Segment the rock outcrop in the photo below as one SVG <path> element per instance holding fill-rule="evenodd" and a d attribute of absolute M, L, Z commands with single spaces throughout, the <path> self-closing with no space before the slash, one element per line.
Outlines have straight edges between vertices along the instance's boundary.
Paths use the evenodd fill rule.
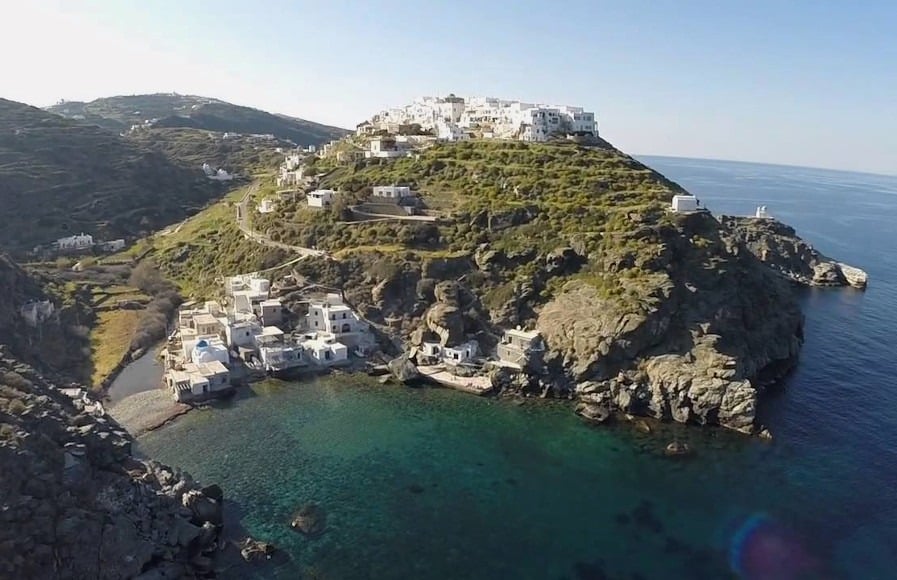
<path fill-rule="evenodd" d="M 793 228 L 771 218 L 758 218 L 723 216 L 720 220 L 723 227 L 723 233 L 730 241 L 733 247 L 744 247 L 752 253 L 762 262 L 787 279 L 804 285 L 821 286 L 844 286 L 848 285 L 858 288 L 865 288 L 868 280 L 867 274 L 862 270 L 831 259 L 821 254 L 798 236 Z"/>
<path fill-rule="evenodd" d="M 682 422 L 722 425 L 745 433 L 753 430 L 758 395 L 766 382 L 780 375 L 795 362 L 802 340 L 802 317 L 791 288 L 742 245 L 724 237 L 723 227 L 709 213 L 674 218 L 674 224 L 634 225 L 616 247 L 634 247 L 633 238 L 643 244 L 627 258 L 609 250 L 605 264 L 617 285 L 610 290 L 583 281 L 571 282 L 539 312 L 538 327 L 549 346 L 549 359 L 557 373 L 576 386 L 575 393 L 583 404 L 580 413 L 603 421 L 606 409 Z"/>
<path fill-rule="evenodd" d="M 131 437 L 79 388 L 54 383 L 30 367 L 18 362 L 4 348 L 0 354 L 0 545 L 0 578 L 194 578 L 211 574 L 211 554 L 216 550 L 223 517 L 220 490 L 200 487 L 189 475 L 152 461 L 137 460 L 131 454 Z"/>

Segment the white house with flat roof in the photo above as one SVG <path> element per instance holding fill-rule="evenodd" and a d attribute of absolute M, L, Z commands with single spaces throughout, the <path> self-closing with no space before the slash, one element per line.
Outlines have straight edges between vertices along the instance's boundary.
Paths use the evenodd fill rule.
<path fill-rule="evenodd" d="M 540 364 L 545 350 L 544 343 L 539 332 L 534 330 L 529 331 L 518 328 L 506 330 L 501 340 L 497 346 L 497 354 L 500 363 L 504 366 L 520 369 L 530 366 Z"/>
<path fill-rule="evenodd" d="M 306 317 L 307 327 L 310 331 L 326 332 L 337 336 L 345 334 L 349 334 L 367 330 L 353 310 L 343 302 L 342 298 L 337 294 L 329 294 L 323 299 L 310 301 Z"/>
<path fill-rule="evenodd" d="M 276 201 L 270 198 L 265 198 L 258 204 L 257 211 L 261 214 L 266 214 L 273 213 L 276 209 Z"/>
<path fill-rule="evenodd" d="M 348 357 L 348 347 L 337 340 L 334 335 L 326 332 L 312 332 L 305 335 L 301 343 L 302 347 L 305 351 L 310 360 L 320 365 L 327 366 L 335 365 L 347 361 Z"/>
<path fill-rule="evenodd" d="M 391 185 L 387 186 L 374 186 L 372 189 L 372 197 L 376 200 L 380 200 L 397 202 L 405 198 L 414 197 L 414 195 L 409 186 L 404 186 Z"/>
<path fill-rule="evenodd" d="M 333 199 L 336 194 L 335 190 L 327 189 L 320 189 L 309 192 L 306 196 L 308 208 L 324 208 L 329 207 L 333 204 Z"/>
<path fill-rule="evenodd" d="M 691 195 L 675 195 L 672 200 L 671 206 L 671 210 L 676 213 L 689 213 L 697 211 L 699 206 L 699 202 L 695 196 Z"/>
<path fill-rule="evenodd" d="M 209 398 L 231 389 L 230 376 L 228 369 L 219 361 L 214 360 L 210 362 L 200 363 L 187 362 L 180 369 L 170 369 L 166 371 L 165 381 L 174 400 L 184 402 Z"/>

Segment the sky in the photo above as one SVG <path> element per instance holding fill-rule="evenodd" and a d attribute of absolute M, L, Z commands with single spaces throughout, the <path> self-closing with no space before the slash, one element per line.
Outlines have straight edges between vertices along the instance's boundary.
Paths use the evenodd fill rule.
<path fill-rule="evenodd" d="M 541 103 L 578 105 L 597 112 L 601 135 L 628 153 L 739 160 L 897 174 L 897 2 L 890 0 L 839 1 L 769 0 L 610 0 L 495 1 L 441 0 L 162 0 L 144 1 L 122 0 L 0 0 L 0 96 L 38 106 L 124 94 L 171 92 L 201 95 L 348 128 L 386 107 L 402 105 L 422 95 L 490 96 Z"/>

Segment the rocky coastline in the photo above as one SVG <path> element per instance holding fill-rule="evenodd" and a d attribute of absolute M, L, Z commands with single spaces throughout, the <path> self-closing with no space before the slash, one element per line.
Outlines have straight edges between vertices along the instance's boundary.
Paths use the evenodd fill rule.
<path fill-rule="evenodd" d="M 797 236 L 793 229 L 773 219 L 714 217 L 708 211 L 657 218 L 635 214 L 614 247 L 633 247 L 633 238 L 642 243 L 640 254 L 606 250 L 601 267 L 611 276 L 641 285 L 629 295 L 613 295 L 596 291 L 595 285 L 573 277 L 543 305 L 526 301 L 545 283 L 537 278 L 517 286 L 507 302 L 487 309 L 462 280 L 418 280 L 418 300 L 430 294 L 419 318 L 406 317 L 404 329 L 396 334 L 410 343 L 410 352 L 395 361 L 393 373 L 400 381 L 415 375 L 408 360 L 425 340 L 456 343 L 473 336 L 488 344 L 508 324 L 523 324 L 539 331 L 547 346 L 544 366 L 518 372 L 501 369 L 489 371 L 496 393 L 507 396 L 540 396 L 574 400 L 577 413 L 590 421 L 604 422 L 615 417 L 649 417 L 682 423 L 720 426 L 750 434 L 768 433 L 756 420 L 757 402 L 767 388 L 779 382 L 796 364 L 803 341 L 803 318 L 793 286 L 850 286 L 864 288 L 868 280 L 865 272 L 822 256 Z M 546 270 L 565 272 L 594 258 L 571 246 L 545 257 Z M 516 259 L 492 248 L 480 248 L 469 266 L 484 273 Z M 371 292 L 382 308 L 389 308 L 389 301 L 411 302 L 398 291 L 391 296 L 383 290 L 400 284 L 381 280 Z M 425 266 L 422 271 L 463 270 L 462 264 L 449 267 Z M 640 278 L 630 277 L 633 266 L 639 270 Z"/>
<path fill-rule="evenodd" d="M 101 403 L 92 399 L 81 386 L 55 381 L 18 360 L 4 347 L 0 353 L 0 403 L 0 565 L 0 576 L 12 578 L 140 578 L 144 580 L 168 578 L 200 578 L 213 576 L 212 555 L 217 551 L 222 524 L 222 492 L 216 485 L 203 486 L 188 474 L 153 461 L 138 459 L 131 454 L 132 436 L 107 415 Z"/>

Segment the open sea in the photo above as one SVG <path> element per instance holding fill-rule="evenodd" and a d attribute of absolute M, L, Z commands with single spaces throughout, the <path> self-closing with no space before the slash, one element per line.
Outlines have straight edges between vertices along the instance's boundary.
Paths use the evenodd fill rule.
<path fill-rule="evenodd" d="M 411 579 L 761 579 L 897 579 L 897 189 L 897 177 L 731 162 L 651 157 L 642 160 L 688 189 L 715 213 L 751 214 L 761 204 L 827 255 L 868 271 L 869 289 L 814 289 L 800 292 L 806 316 L 806 341 L 798 367 L 761 406 L 762 419 L 776 437 L 770 444 L 717 429 L 663 425 L 646 435 L 623 425 L 596 428 L 580 422 L 566 404 L 531 400 L 521 405 L 440 389 L 382 386 L 366 377 L 340 375 L 298 383 L 261 383 L 239 398 L 213 409 L 195 411 L 140 440 L 139 450 L 225 489 L 231 530 L 275 543 L 282 553 L 267 564 L 233 566 L 222 573 L 224 578 Z M 327 531 L 309 539 L 289 529 L 291 514 L 310 501 L 327 511 Z M 689 442 L 697 454 L 681 461 L 663 457 L 662 448 L 674 438 Z"/>

